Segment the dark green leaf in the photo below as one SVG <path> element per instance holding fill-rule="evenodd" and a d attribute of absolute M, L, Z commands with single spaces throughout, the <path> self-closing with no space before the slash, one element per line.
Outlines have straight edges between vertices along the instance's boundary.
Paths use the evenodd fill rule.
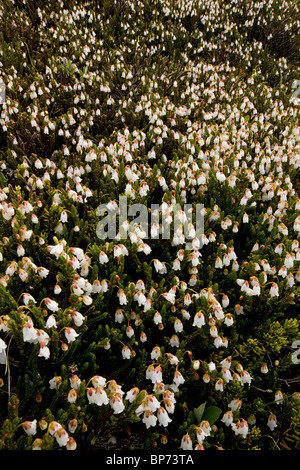
<path fill-rule="evenodd" d="M 219 408 L 215 406 L 210 406 L 206 408 L 205 409 L 202 416 L 202 420 L 206 420 L 208 421 L 210 425 L 214 424 L 217 420 L 222 412 L 223 411 Z"/>
<path fill-rule="evenodd" d="M 205 402 L 198 407 L 199 408 L 194 408 L 194 411 L 193 409 L 196 418 L 199 424 L 202 419 L 202 418 L 206 404 L 206 402 Z"/>

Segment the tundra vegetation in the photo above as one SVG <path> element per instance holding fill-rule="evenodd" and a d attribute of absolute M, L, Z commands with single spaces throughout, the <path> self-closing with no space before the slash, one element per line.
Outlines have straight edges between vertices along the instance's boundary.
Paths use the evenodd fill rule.
<path fill-rule="evenodd" d="M 283 0 L 97 0 L 2 0 L 0 7 L 0 210 L 0 450 L 152 449 L 167 450 L 295 450 L 300 448 L 300 334 L 299 330 L 300 234 L 299 170 L 300 166 L 300 15 L 298 2 Z M 149 217 L 148 237 L 135 212 L 120 221 L 119 197 L 126 198 L 128 207 L 159 205 L 156 223 Z M 119 222 L 115 237 L 98 236 L 101 205 Z M 204 230 L 196 232 L 195 210 L 200 204 Z M 173 210 L 177 206 L 191 206 L 189 213 Z M 166 237 L 162 218 L 170 230 Z"/>

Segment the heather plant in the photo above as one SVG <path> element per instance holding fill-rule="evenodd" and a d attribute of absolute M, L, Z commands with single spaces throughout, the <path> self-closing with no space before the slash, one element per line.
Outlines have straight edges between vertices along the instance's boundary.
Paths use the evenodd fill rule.
<path fill-rule="evenodd" d="M 0 78 L 6 87 L 0 118 L 0 450 L 115 449 L 258 450 L 299 449 L 300 418 L 299 361 L 300 202 L 299 195 L 300 146 L 298 85 L 299 75 L 299 8 L 294 2 L 219 2 L 193 1 L 70 1 L 4 0 L 0 7 Z M 196 208 L 200 206 L 203 224 L 201 233 L 197 232 Z M 138 216 L 137 207 L 147 212 L 147 232 Z M 123 217 L 120 196 L 127 201 L 128 213 Z M 109 219 L 106 237 L 101 229 Z M 191 212 L 174 210 L 190 206 Z M 110 237 L 112 223 L 117 231 Z M 158 206 L 157 215 L 150 207 Z"/>

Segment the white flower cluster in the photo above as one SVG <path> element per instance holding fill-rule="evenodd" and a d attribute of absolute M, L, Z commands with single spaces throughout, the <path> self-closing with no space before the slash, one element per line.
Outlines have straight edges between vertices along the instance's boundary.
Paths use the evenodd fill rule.
<path fill-rule="evenodd" d="M 9 147 L 1 153 L 0 224 L 0 262 L 1 314 L 0 363 L 7 363 L 8 337 L 15 337 L 37 352 L 37 362 L 52 359 L 51 343 L 55 340 L 63 352 L 83 342 L 103 313 L 107 335 L 96 340 L 102 354 L 115 354 L 129 364 L 150 344 L 150 360 L 142 372 L 151 393 L 133 387 L 125 396 L 120 385 L 96 375 L 84 390 L 88 403 L 109 408 L 119 415 L 143 393 L 135 412 L 147 427 L 169 425 L 180 388 L 199 368 L 203 373 L 203 382 L 222 393 L 227 383 L 251 384 L 253 376 L 240 364 L 231 368 L 232 332 L 247 320 L 260 302 L 270 308 L 285 299 L 294 305 L 300 281 L 300 214 L 299 181 L 300 155 L 299 100 L 290 98 L 290 83 L 300 71 L 291 44 L 298 44 L 299 20 L 292 17 L 290 2 L 269 0 L 225 3 L 211 0 L 151 1 L 151 21 L 144 22 L 149 16 L 149 2 L 134 0 L 110 3 L 118 13 L 118 37 L 113 37 L 113 22 L 105 7 L 76 2 L 71 10 L 60 0 L 52 10 L 46 5 L 36 9 L 35 31 L 40 49 L 32 55 L 26 41 L 19 41 L 16 55 L 14 34 L 21 23 L 23 33 L 32 27 L 24 1 L 17 21 L 11 21 L 13 42 L 5 44 L 7 66 L 0 63 L 0 81 L 6 83 L 6 101 L 1 104 L 0 125 Z M 155 200 L 161 208 L 153 212 L 148 234 L 141 223 L 132 224 L 127 215 L 108 242 L 97 238 L 98 207 L 100 203 L 117 216 L 121 215 L 118 199 L 121 193 L 129 203 L 150 204 Z M 189 371 L 181 356 L 183 341 L 204 338 L 207 349 L 218 357 L 201 370 L 207 358 L 191 356 Z M 247 438 L 248 425 L 245 419 L 234 420 L 234 413 L 242 405 L 238 399 L 231 401 L 221 421 L 237 434 Z M 195 220 L 175 207 L 189 203 L 203 203 L 204 233 L 198 234 Z M 49 431 L 61 446 L 76 446 L 62 425 L 49 423 Z M 196 429 L 197 449 L 211 433 L 211 426 L 204 420 Z M 81 380 L 73 375 L 67 401 L 77 403 Z M 37 421 L 26 422 L 23 426 L 27 434 L 35 435 Z M 15 4 L 0 5 L 0 21 L 6 15 Z M 182 440 L 183 450 L 194 445 L 187 433 Z M 268 427 L 276 428 L 276 416 L 270 413 Z M 50 388 L 59 388 L 61 376 L 50 381 Z M 266 373 L 270 364 L 263 364 L 260 372 Z M 292 5 L 294 14 L 299 15 L 299 5 Z"/>
<path fill-rule="evenodd" d="M 48 431 L 49 435 L 54 437 L 59 447 L 66 447 L 67 450 L 74 450 L 77 448 L 77 444 L 74 438 L 68 434 L 76 430 L 69 425 L 69 433 L 66 430 L 58 421 L 51 421 L 49 424 L 45 419 L 41 419 L 38 424 L 36 418 L 32 421 L 26 421 L 22 423 L 22 427 L 26 434 L 30 436 L 35 436 L 38 430 L 37 424 L 42 431 Z M 43 438 L 36 438 L 32 444 L 32 450 L 43 450 Z"/>
<path fill-rule="evenodd" d="M 158 425 L 165 427 L 172 421 L 168 414 L 174 413 L 176 400 L 174 390 L 178 390 L 178 386 L 185 381 L 177 370 L 174 375 L 174 383 L 167 388 L 163 383 L 158 381 L 161 378 L 154 369 L 152 374 L 156 374 L 156 378 L 151 377 L 154 387 L 154 394 L 150 394 L 145 390 L 140 391 L 137 387 L 134 387 L 125 394 L 121 386 L 117 384 L 115 380 L 107 381 L 103 376 L 95 375 L 90 380 L 92 386 L 84 385 L 83 391 L 81 386 L 82 382 L 80 378 L 74 374 L 69 378 L 70 388 L 67 397 L 69 403 L 76 403 L 82 394 L 85 393 L 89 404 L 94 404 L 100 407 L 106 405 L 110 407 L 114 414 L 122 414 L 128 405 L 138 403 L 135 407 L 135 414 L 140 417 L 142 415 L 141 419 L 147 428 Z M 62 384 L 62 376 L 55 376 L 49 381 L 50 389 L 58 390 Z M 146 378 L 150 378 L 149 370 Z M 156 399 L 156 393 L 160 400 Z M 73 419 L 71 425 L 73 426 Z"/>

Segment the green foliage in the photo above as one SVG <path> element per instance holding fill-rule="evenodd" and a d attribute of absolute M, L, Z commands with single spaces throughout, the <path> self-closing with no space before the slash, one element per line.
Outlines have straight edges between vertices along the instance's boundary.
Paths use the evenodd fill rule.
<path fill-rule="evenodd" d="M 221 409 L 215 406 L 212 406 L 206 407 L 206 403 L 202 403 L 199 407 L 194 409 L 194 413 L 196 418 L 199 424 L 202 420 L 207 420 L 211 426 L 212 425 L 218 420 L 222 411 Z"/>
<path fill-rule="evenodd" d="M 294 2 L 214 1 L 130 0 L 78 1 L 4 0 L 0 7 L 1 80 L 6 88 L 6 102 L 0 105 L 0 450 L 100 449 L 114 447 L 133 449 L 207 449 L 243 450 L 299 449 L 300 411 L 298 366 L 300 281 L 299 114 L 296 85 L 299 78 L 299 8 Z M 100 205 L 111 212 L 110 228 L 115 227 L 114 237 L 99 238 Z M 175 225 L 175 206 L 192 205 L 191 222 Z M 203 234 L 196 233 L 196 204 L 203 204 Z M 148 220 L 146 229 L 140 222 L 134 204 L 145 207 Z M 119 196 L 125 196 L 128 205 L 125 219 L 119 204 Z M 152 208 L 154 204 L 162 210 L 156 224 Z"/>

